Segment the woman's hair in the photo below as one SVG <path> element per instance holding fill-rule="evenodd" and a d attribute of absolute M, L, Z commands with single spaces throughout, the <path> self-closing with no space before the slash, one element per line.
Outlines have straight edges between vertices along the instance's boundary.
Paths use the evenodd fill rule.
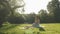
<path fill-rule="evenodd" d="M 40 22 L 40 17 L 39 16 L 35 16 L 35 22 Z"/>
<path fill-rule="evenodd" d="M 40 20 L 40 17 L 39 16 L 35 16 L 35 18 Z"/>

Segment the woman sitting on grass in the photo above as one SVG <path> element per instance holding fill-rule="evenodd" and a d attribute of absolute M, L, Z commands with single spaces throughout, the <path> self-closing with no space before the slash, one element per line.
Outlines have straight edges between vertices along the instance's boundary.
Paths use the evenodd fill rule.
<path fill-rule="evenodd" d="M 46 31 L 39 25 L 40 23 L 40 17 L 39 16 L 35 16 L 35 21 L 32 26 L 38 28 L 40 29 L 38 30 Z"/>
<path fill-rule="evenodd" d="M 35 27 L 39 28 L 40 26 L 39 25 L 40 21 L 38 17 L 39 16 L 35 16 L 35 21 L 32 26 Z"/>

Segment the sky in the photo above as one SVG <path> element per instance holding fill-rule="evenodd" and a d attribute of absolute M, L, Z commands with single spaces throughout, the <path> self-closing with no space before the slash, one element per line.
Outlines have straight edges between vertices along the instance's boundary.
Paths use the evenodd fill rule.
<path fill-rule="evenodd" d="M 33 12 L 37 14 L 39 10 L 40 11 L 42 9 L 47 10 L 47 5 L 49 1 L 52 1 L 50 0 L 24 0 L 25 3 L 24 10 L 25 8 L 25 12 L 23 13 L 28 14 Z"/>

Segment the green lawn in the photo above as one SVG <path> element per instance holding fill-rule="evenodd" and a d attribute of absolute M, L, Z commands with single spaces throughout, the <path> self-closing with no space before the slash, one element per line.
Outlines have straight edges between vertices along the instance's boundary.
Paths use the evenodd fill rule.
<path fill-rule="evenodd" d="M 30 31 L 35 33 L 33 34 L 37 34 L 38 31 L 39 33 L 40 34 L 60 34 L 60 23 L 52 23 L 50 24 L 42 24 L 40 25 L 44 26 L 45 31 L 40 31 L 38 30 L 40 29 L 36 28 L 24 29 L 22 28 L 28 25 L 30 26 L 32 24 L 17 24 L 19 25 L 13 24 L 8 24 L 4 25 L 4 23 L 2 28 L 0 28 L 0 34 L 24 34 L 27 30 L 31 30 Z"/>

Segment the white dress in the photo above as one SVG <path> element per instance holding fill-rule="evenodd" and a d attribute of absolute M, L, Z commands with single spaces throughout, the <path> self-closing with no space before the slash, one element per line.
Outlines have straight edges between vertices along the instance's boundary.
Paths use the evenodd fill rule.
<path fill-rule="evenodd" d="M 39 28 L 39 26 L 40 28 L 39 23 L 33 23 L 32 26 L 35 27 Z"/>

